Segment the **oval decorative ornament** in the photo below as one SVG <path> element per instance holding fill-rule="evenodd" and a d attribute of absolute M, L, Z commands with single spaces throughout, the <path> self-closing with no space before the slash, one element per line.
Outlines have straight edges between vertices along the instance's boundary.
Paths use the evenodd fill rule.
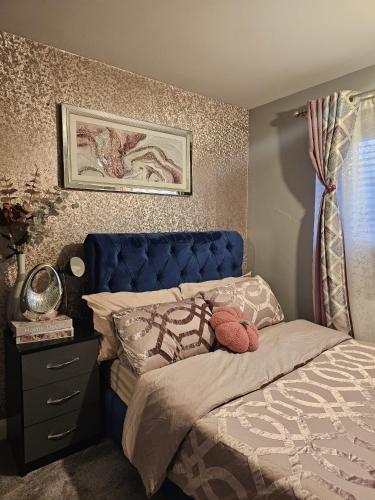
<path fill-rule="evenodd" d="M 52 266 L 48 264 L 39 264 L 31 270 L 26 279 L 23 286 L 20 299 L 20 305 L 21 311 L 25 318 L 31 321 L 35 321 L 52 318 L 57 314 L 57 310 L 61 302 L 63 293 L 63 289 L 60 277 L 56 269 Z"/>

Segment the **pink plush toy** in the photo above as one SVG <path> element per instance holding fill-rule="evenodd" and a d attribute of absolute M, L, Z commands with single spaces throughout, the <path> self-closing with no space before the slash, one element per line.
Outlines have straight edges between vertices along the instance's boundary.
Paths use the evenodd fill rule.
<path fill-rule="evenodd" d="M 226 347 L 233 352 L 240 353 L 257 350 L 259 344 L 258 331 L 255 325 L 251 323 L 251 319 L 247 313 L 243 312 L 238 308 L 232 307 L 219 307 L 213 314 L 210 320 L 210 323 L 215 332 L 215 336 L 220 344 Z"/>

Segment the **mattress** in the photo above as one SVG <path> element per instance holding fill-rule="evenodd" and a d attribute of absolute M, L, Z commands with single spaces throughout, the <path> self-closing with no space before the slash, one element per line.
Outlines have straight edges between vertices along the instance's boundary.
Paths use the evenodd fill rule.
<path fill-rule="evenodd" d="M 125 365 L 118 360 L 120 359 L 115 359 L 111 364 L 109 371 L 109 383 L 111 388 L 120 398 L 126 405 L 129 405 L 130 400 L 134 391 L 138 378 L 131 369 L 130 367 Z"/>

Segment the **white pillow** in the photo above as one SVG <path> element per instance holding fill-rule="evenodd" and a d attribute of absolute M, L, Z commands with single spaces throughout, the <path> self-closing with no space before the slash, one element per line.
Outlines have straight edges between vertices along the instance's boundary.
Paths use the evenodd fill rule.
<path fill-rule="evenodd" d="M 251 272 L 250 272 L 240 277 L 229 277 L 218 280 L 214 280 L 197 283 L 183 283 L 179 285 L 179 287 L 183 300 L 191 298 L 197 295 L 197 294 L 207 292 L 216 288 L 221 287 L 225 285 L 245 281 L 251 277 Z"/>

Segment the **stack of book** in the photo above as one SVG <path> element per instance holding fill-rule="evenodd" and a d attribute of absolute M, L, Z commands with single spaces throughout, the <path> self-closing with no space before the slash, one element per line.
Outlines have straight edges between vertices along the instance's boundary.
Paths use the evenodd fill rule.
<path fill-rule="evenodd" d="M 74 330 L 72 320 L 70 317 L 64 315 L 60 315 L 50 320 L 40 321 L 15 321 L 11 322 L 11 329 L 17 344 L 31 343 L 32 342 L 46 341 L 72 337 L 74 336 Z"/>

